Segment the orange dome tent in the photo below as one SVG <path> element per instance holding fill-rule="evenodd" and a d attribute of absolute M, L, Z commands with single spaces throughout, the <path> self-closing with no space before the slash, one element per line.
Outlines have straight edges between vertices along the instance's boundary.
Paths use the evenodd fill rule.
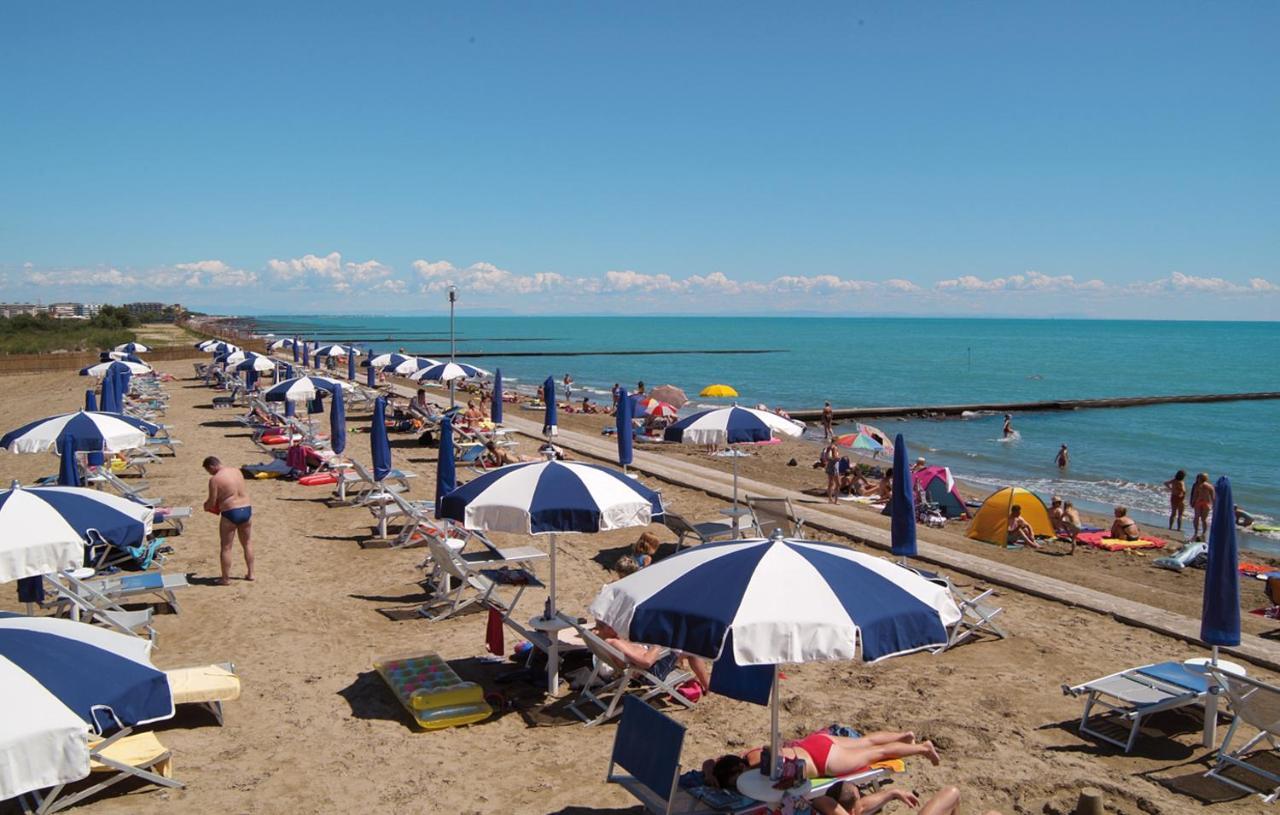
<path fill-rule="evenodd" d="M 1022 516 L 1030 525 L 1036 537 L 1054 537 L 1054 531 L 1047 509 L 1041 499 L 1031 492 L 1019 487 L 1003 487 L 990 495 L 976 512 L 967 529 L 966 537 L 1003 546 L 1008 539 L 1007 526 L 1011 508 L 1016 505 L 1021 507 Z"/>

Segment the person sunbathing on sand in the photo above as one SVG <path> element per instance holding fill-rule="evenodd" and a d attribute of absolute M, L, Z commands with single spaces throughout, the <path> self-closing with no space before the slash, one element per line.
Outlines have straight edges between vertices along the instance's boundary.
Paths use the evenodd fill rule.
<path fill-rule="evenodd" d="M 488 441 L 485 445 L 485 453 L 483 457 L 483 466 L 490 468 L 495 468 L 517 463 L 528 463 L 542 460 L 540 457 L 514 454 L 507 449 L 499 446 L 493 441 Z"/>
<path fill-rule="evenodd" d="M 812 733 L 803 738 L 784 742 L 780 752 L 783 758 L 803 759 L 806 779 L 833 777 L 852 774 L 879 762 L 915 756 L 925 756 L 935 766 L 941 762 L 932 741 L 916 742 L 914 734 L 909 732 L 877 732 L 856 738 L 832 735 L 824 730 Z M 760 769 L 762 746 L 739 754 L 731 754 L 703 762 L 703 775 L 708 784 L 724 789 L 736 789 L 737 780 L 743 772 Z"/>
<path fill-rule="evenodd" d="M 947 787 L 941 790 L 921 806 L 920 801 L 914 793 L 901 789 L 885 790 L 864 795 L 855 783 L 837 783 L 811 802 L 813 810 L 824 815 L 872 815 L 896 799 L 912 809 L 918 809 L 921 815 L 958 815 L 961 795 L 957 787 Z M 983 815 L 1001 815 L 993 810 L 989 810 Z"/>
<path fill-rule="evenodd" d="M 1007 526 L 1007 546 L 1026 545 L 1038 550 L 1042 546 L 1035 540 L 1033 528 L 1022 516 L 1022 509 L 1020 505 L 1012 505 Z"/>

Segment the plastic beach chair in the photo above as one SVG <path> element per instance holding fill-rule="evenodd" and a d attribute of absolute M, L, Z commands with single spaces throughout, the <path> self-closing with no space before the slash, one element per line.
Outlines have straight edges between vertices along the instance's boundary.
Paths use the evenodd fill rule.
<path fill-rule="evenodd" d="M 1280 687 L 1226 671 L 1220 666 L 1207 668 L 1213 681 L 1228 697 L 1234 718 L 1218 752 L 1216 764 L 1206 775 L 1243 791 L 1259 794 L 1265 803 L 1274 803 L 1280 799 L 1280 776 L 1249 760 L 1255 747 L 1265 741 L 1272 751 L 1280 749 L 1277 739 L 1280 735 Z M 1259 732 L 1232 751 L 1230 745 L 1242 721 Z M 1237 779 L 1242 773 L 1226 774 L 1234 766 L 1259 777 L 1262 781 L 1257 788 Z"/>
<path fill-rule="evenodd" d="M 116 603 L 135 602 L 145 598 L 154 596 L 157 602 L 162 602 L 175 614 L 180 611 L 174 592 L 189 585 L 186 575 L 178 573 L 162 573 L 153 571 L 136 573 L 125 572 L 84 579 L 82 583 Z M 59 606 L 58 612 L 64 611 L 63 607 Z"/>
<path fill-rule="evenodd" d="M 677 690 L 678 686 L 692 678 L 694 674 L 685 670 L 672 670 L 660 678 L 651 670 L 633 664 L 624 655 L 589 628 L 575 623 L 573 626 L 593 656 L 593 668 L 583 685 L 578 699 L 568 708 L 589 726 L 610 720 L 621 712 L 620 705 L 624 699 L 634 697 L 647 704 L 657 700 L 670 699 L 686 708 L 692 708 L 694 704 Z M 582 712 L 585 705 L 598 709 L 590 714 Z M 665 648 L 660 659 L 672 652 Z"/>
<path fill-rule="evenodd" d="M 43 583 L 46 591 L 52 596 L 48 602 L 58 613 L 65 613 L 70 619 L 99 624 L 125 634 L 144 637 L 155 643 L 156 631 L 151 625 L 152 613 L 150 608 L 139 610 L 127 610 L 121 607 L 117 601 L 83 580 L 90 570 L 86 570 L 67 571 L 43 575 Z"/>
<path fill-rule="evenodd" d="M 523 558 L 515 560 L 496 560 L 490 557 L 474 562 L 438 539 L 429 539 L 427 545 L 437 571 L 429 586 L 436 596 L 418 608 L 420 615 L 434 621 L 449 618 L 475 604 L 495 608 L 509 616 L 527 587 L 543 585 L 531 571 L 517 567 L 528 560 Z M 514 592 L 509 600 L 503 600 L 498 593 L 502 585 L 513 586 Z"/>
<path fill-rule="evenodd" d="M 106 739 L 90 743 L 90 778 L 95 774 L 107 776 L 102 780 L 67 796 L 62 795 L 67 785 L 56 786 L 46 793 L 32 792 L 22 796 L 24 808 L 39 815 L 56 812 L 76 804 L 123 780 L 134 778 L 167 788 L 181 788 L 185 784 L 172 778 L 172 754 L 159 740 L 153 732 L 132 733 L 132 728 L 125 728 Z"/>
<path fill-rule="evenodd" d="M 1064 695 L 1085 697 L 1083 713 L 1078 729 L 1080 733 L 1094 737 L 1123 749 L 1125 753 L 1131 752 L 1145 718 L 1159 712 L 1196 705 L 1203 705 L 1209 690 L 1208 676 L 1196 667 L 1172 661 L 1131 668 L 1075 686 L 1062 685 Z M 1128 726 L 1127 736 L 1123 741 L 1098 729 L 1095 722 L 1110 722 L 1121 730 Z M 1105 708 L 1101 716 L 1093 717 L 1095 707 Z"/>
<path fill-rule="evenodd" d="M 745 500 L 752 514 L 755 529 L 761 537 L 770 538 L 780 529 L 784 537 L 794 539 L 804 537 L 803 531 L 804 521 L 797 517 L 789 498 L 746 496 Z"/>
<path fill-rule="evenodd" d="M 984 633 L 992 634 L 1002 639 L 1007 638 L 1007 632 L 995 621 L 1005 610 L 988 601 L 994 594 L 995 589 L 988 589 L 972 597 L 968 597 L 955 586 L 947 575 L 906 565 L 905 567 L 930 581 L 947 588 L 961 613 L 961 618 L 948 630 L 948 643 L 934 650 L 935 654 L 956 646 L 974 636 Z"/>
<path fill-rule="evenodd" d="M 241 681 L 232 663 L 219 664 L 168 670 L 166 672 L 175 705 L 192 704 L 201 706 L 214 715 L 219 726 L 224 724 L 223 702 L 238 700 L 241 693 Z"/>
<path fill-rule="evenodd" d="M 678 536 L 677 548 L 684 548 L 686 538 L 691 538 L 699 544 L 732 537 L 735 531 L 734 526 L 730 523 L 715 521 L 708 521 L 695 524 L 690 522 L 680 515 L 666 508 L 662 518 L 663 524 L 670 530 Z"/>

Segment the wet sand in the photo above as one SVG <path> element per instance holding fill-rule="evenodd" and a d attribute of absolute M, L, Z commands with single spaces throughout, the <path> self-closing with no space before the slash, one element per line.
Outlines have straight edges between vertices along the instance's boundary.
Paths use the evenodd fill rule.
<path fill-rule="evenodd" d="M 177 456 L 149 469 L 150 493 L 197 509 L 164 569 L 189 573 L 193 586 L 182 593 L 182 614 L 158 616 L 159 646 L 153 660 L 164 668 L 233 660 L 244 681 L 244 696 L 227 707 L 227 725 L 219 729 L 206 714 L 185 710 L 157 728 L 187 788 L 171 792 L 122 786 L 76 810 L 103 813 L 231 812 L 612 813 L 640 811 L 620 788 L 603 783 L 614 726 L 584 727 L 565 710 L 565 699 L 544 706 L 535 686 L 497 681 L 513 667 L 484 657 L 485 617 L 478 613 L 436 623 L 404 614 L 423 601 L 421 549 L 391 550 L 370 541 L 371 518 L 367 509 L 326 507 L 328 489 L 275 481 L 252 482 L 259 580 L 217 587 L 216 519 L 198 511 L 206 490 L 200 458 L 213 453 L 232 465 L 263 461 L 230 411 L 209 408 L 212 392 L 186 377 L 168 385 L 172 400 L 167 420 L 185 443 Z M 964 813 L 992 808 L 1008 813 L 1070 813 L 1081 785 L 1101 788 L 1113 812 L 1129 815 L 1195 811 L 1204 796 L 1219 800 L 1214 813 L 1263 812 L 1261 802 L 1200 778 L 1208 751 L 1198 746 L 1199 718 L 1176 714 L 1152 719 L 1152 732 L 1129 757 L 1076 735 L 1080 701 L 1064 697 L 1058 687 L 1147 661 L 1200 657 L 1203 649 L 1098 615 L 1003 589 L 997 597 L 1010 638 L 977 640 L 940 655 L 917 654 L 870 666 L 842 662 L 789 666 L 782 692 L 782 727 L 788 737 L 838 721 L 863 730 L 906 729 L 939 745 L 942 766 L 912 760 L 895 783 L 924 795 L 952 783 L 965 793 Z M 418 732 L 370 666 L 378 655 L 438 652 L 462 675 L 504 695 L 511 708 L 478 725 L 429 733 Z M 1141 556 L 1079 551 L 1074 558 L 997 548 L 929 530 L 927 538 L 1187 614 L 1199 613 L 1199 571 L 1178 575 L 1152 569 Z M 764 743 L 768 734 L 767 709 L 712 695 L 677 717 L 688 729 L 683 763 Z M 561 607 L 580 614 L 611 574 L 608 568 L 641 530 L 560 537 Z M 87 380 L 62 373 L 6 377 L 0 407 L 10 426 L 80 405 Z M 813 447 L 782 444 L 741 461 L 742 474 L 784 486 L 820 487 L 823 476 L 807 467 Z M 431 497 L 436 453 L 407 436 L 392 436 L 396 464 L 419 473 L 411 496 Z M 661 484 L 670 506 L 696 520 L 712 518 L 724 502 L 700 492 Z M 55 456 L 0 454 L 0 477 L 25 481 L 56 471 Z M 565 417 L 563 425 L 597 433 L 607 417 Z M 674 447 L 668 453 L 727 470 L 730 462 Z M 352 432 L 347 453 L 368 463 L 368 436 Z M 520 607 L 533 617 L 545 595 L 530 590 Z M 157 367 L 190 378 L 190 363 L 172 362 Z M 873 512 L 848 507 L 861 521 L 883 523 Z M 979 581 L 957 575 L 957 585 L 973 592 Z M 7 611 L 17 608 L 11 588 L 0 603 Z M 1266 621 L 1246 620 L 1247 630 L 1270 630 Z M 367 416 L 353 414 L 349 428 L 367 427 Z M 1261 604 L 1246 582 L 1244 605 Z M 535 443 L 522 438 L 520 452 L 532 453 Z M 498 542 L 530 542 L 498 534 Z M 674 536 L 655 525 L 664 542 Z"/>

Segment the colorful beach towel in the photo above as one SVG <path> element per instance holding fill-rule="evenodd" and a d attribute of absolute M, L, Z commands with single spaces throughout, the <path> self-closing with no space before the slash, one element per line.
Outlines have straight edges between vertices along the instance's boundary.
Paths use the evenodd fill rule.
<path fill-rule="evenodd" d="M 1129 541 L 1109 537 L 1107 532 L 1083 532 L 1079 534 L 1077 540 L 1092 547 L 1109 551 L 1123 551 L 1141 549 L 1162 549 L 1167 545 L 1165 540 L 1151 536 L 1145 536 L 1136 541 Z"/>

